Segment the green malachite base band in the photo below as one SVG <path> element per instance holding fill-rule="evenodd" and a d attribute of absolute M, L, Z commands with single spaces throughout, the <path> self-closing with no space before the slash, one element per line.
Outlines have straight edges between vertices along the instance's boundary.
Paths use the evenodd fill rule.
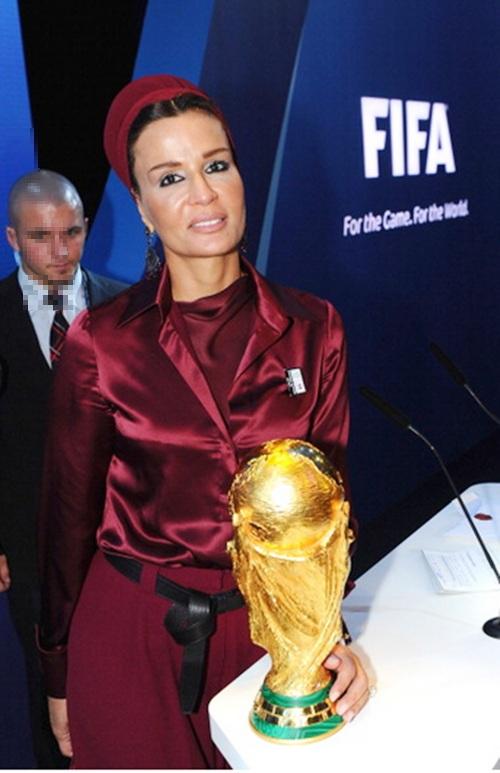
<path fill-rule="evenodd" d="M 340 729 L 343 724 L 343 718 L 333 712 L 333 706 L 328 698 L 330 686 L 309 695 L 297 697 L 286 696 L 274 692 L 264 685 L 256 699 L 253 711 L 250 716 L 250 722 L 256 731 L 270 740 L 281 742 L 299 742 L 311 741 L 333 733 Z"/>
<path fill-rule="evenodd" d="M 308 695 L 297 697 L 282 695 L 271 690 L 264 684 L 261 689 L 261 693 L 264 699 L 278 706 L 285 708 L 301 708 L 308 707 L 323 701 L 327 698 L 332 682 L 330 682 L 326 687 Z"/>
<path fill-rule="evenodd" d="M 331 734 L 343 724 L 342 718 L 338 715 L 334 715 L 329 719 L 314 725 L 298 728 L 283 726 L 271 725 L 259 718 L 253 713 L 251 716 L 251 723 L 255 729 L 261 734 L 265 736 L 276 740 L 287 741 L 313 740 L 327 734 Z"/>

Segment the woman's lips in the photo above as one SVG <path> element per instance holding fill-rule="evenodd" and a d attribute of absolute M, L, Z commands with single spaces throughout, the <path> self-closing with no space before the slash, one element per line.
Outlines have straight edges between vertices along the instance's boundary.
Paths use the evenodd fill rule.
<path fill-rule="evenodd" d="M 191 222 L 189 227 L 193 230 L 202 233 L 212 233 L 217 231 L 224 227 L 226 220 L 225 216 L 219 215 L 221 216 L 215 216 L 198 218 Z"/>

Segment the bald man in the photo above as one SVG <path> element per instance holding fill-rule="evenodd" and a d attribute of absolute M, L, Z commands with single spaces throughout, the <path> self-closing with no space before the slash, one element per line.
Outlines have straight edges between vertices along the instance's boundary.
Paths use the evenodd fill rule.
<path fill-rule="evenodd" d="M 39 768 L 67 767 L 68 760 L 60 754 L 49 727 L 45 695 L 39 671 L 34 636 L 34 626 L 38 619 L 38 585 L 36 567 L 35 521 L 41 473 L 48 398 L 53 371 L 64 344 L 65 329 L 84 308 L 97 305 L 125 288 L 125 284 L 96 275 L 80 267 L 87 229 L 87 223 L 79 194 L 71 182 L 61 175 L 47 170 L 37 170 L 20 178 L 11 189 L 9 196 L 9 224 L 6 229 L 7 240 L 19 258 L 20 268 L 0 282 L 0 591 L 7 591 L 11 616 L 24 650 L 27 672 L 34 753 Z"/>

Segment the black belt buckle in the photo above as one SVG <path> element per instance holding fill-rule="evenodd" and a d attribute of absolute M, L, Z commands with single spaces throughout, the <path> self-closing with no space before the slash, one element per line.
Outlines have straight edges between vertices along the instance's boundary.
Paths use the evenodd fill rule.
<path fill-rule="evenodd" d="M 185 646 L 196 642 L 211 635 L 215 629 L 216 609 L 213 597 L 199 591 L 189 590 L 188 604 L 182 604 L 174 601 L 164 620 L 164 624 L 177 643 Z"/>
<path fill-rule="evenodd" d="M 207 642 L 209 637 L 215 629 L 216 619 L 216 606 L 215 601 L 210 595 L 189 589 L 188 604 L 173 603 L 164 620 L 164 625 L 176 642 L 184 647 L 182 661 L 180 680 L 179 695 L 182 710 L 184 714 L 192 714 L 198 706 L 205 670 L 205 659 Z"/>

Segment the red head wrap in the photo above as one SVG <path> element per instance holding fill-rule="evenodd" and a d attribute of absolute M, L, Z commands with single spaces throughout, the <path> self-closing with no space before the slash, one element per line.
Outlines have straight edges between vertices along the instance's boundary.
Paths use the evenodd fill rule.
<path fill-rule="evenodd" d="M 183 94 L 189 93 L 209 99 L 206 93 L 187 80 L 176 76 L 159 74 L 161 75 L 146 76 L 133 81 L 125 86 L 114 99 L 109 109 L 104 130 L 104 150 L 111 166 L 128 189 L 132 187 L 128 166 L 127 149 L 128 134 L 132 123 L 143 108 L 158 101 L 167 101 Z M 232 140 L 224 117 L 220 110 L 214 104 L 214 111 L 220 119 L 227 133 L 232 148 Z"/>

